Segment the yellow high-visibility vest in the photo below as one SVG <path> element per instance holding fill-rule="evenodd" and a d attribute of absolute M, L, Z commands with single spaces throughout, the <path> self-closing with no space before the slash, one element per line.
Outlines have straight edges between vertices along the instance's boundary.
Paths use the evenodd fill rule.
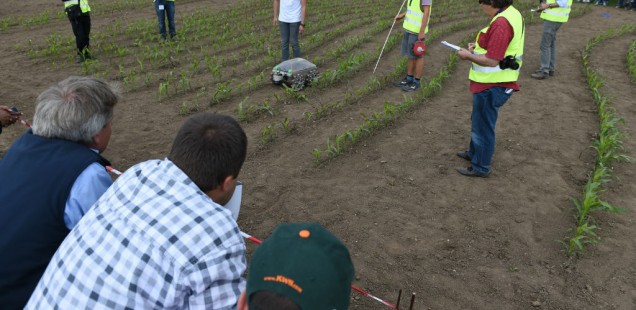
<path fill-rule="evenodd" d="M 408 0 L 409 2 L 403 25 L 403 28 L 408 31 L 417 34 L 419 34 L 424 14 L 421 10 L 420 1 L 422 0 Z M 428 29 L 430 18 L 430 9 L 429 11 L 429 18 L 426 26 L 425 33 L 428 33 Z M 429 7 L 432 9 L 432 6 Z"/>
<path fill-rule="evenodd" d="M 90 12 L 90 7 L 88 3 L 88 0 L 67 0 L 69 1 L 64 1 L 64 7 L 66 8 L 74 5 L 78 5 L 79 4 L 82 11 L 82 13 L 86 13 Z"/>
<path fill-rule="evenodd" d="M 569 0 L 566 7 L 550 8 L 546 9 L 541 13 L 540 17 L 545 20 L 556 22 L 564 23 L 568 21 L 571 8 L 573 0 Z M 547 4 L 556 3 L 556 0 L 547 0 Z"/>
<path fill-rule="evenodd" d="M 487 31 L 492 23 L 498 18 L 505 18 L 511 25 L 514 31 L 514 35 L 506 50 L 505 56 L 514 55 L 519 65 L 519 69 L 515 70 L 511 69 L 506 69 L 502 70 L 499 66 L 492 67 L 482 66 L 473 62 L 469 74 L 469 80 L 480 83 L 494 83 L 513 82 L 517 81 L 522 63 L 525 34 L 524 29 L 523 19 L 519 11 L 511 5 L 506 10 L 496 15 L 491 21 L 488 27 L 481 30 L 476 39 L 476 46 L 474 50 L 474 54 L 481 55 L 488 51 L 479 45 L 479 36 Z"/>

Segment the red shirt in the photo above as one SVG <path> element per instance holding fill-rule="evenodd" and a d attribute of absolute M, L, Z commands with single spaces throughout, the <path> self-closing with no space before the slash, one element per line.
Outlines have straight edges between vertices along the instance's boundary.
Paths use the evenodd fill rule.
<path fill-rule="evenodd" d="M 504 59 L 506 50 L 511 41 L 514 36 L 514 30 L 510 23 L 504 18 L 500 17 L 496 17 L 495 21 L 490 24 L 490 26 L 486 32 L 479 35 L 478 44 L 482 47 L 487 50 L 485 56 L 491 59 L 500 61 Z M 472 81 L 471 80 L 469 89 L 473 94 L 478 93 L 496 86 L 501 87 L 510 88 L 516 91 L 519 91 L 519 85 L 515 82 L 493 83 L 480 83 Z"/>

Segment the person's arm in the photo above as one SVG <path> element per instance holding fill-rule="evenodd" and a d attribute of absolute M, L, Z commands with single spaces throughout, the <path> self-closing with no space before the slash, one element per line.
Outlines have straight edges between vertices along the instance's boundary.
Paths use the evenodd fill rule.
<path fill-rule="evenodd" d="M 73 185 L 66 204 L 64 212 L 64 222 L 66 226 L 71 231 L 83 216 L 102 195 L 112 183 L 112 179 L 104 167 L 98 163 L 92 163 L 78 176 Z"/>
<path fill-rule="evenodd" d="M 401 13 L 397 15 L 396 14 L 395 20 L 398 21 L 404 18 L 406 14 L 407 13 Z"/>
<path fill-rule="evenodd" d="M 299 29 L 299 33 L 302 34 L 304 31 L 306 19 L 306 14 L 307 0 L 301 0 L 301 20 Z"/>
<path fill-rule="evenodd" d="M 17 120 L 16 116 L 12 113 L 11 109 L 5 106 L 0 106 L 0 121 L 1 125 L 0 127 L 6 127 L 12 124 Z"/>
<path fill-rule="evenodd" d="M 427 27 L 430 16 L 430 10 L 431 6 L 429 5 L 422 5 L 421 8 L 423 15 L 419 33 L 418 36 L 418 40 L 423 41 L 426 37 L 426 27 Z"/>
<path fill-rule="evenodd" d="M 549 4 L 544 2 L 542 4 L 541 2 L 540 8 L 542 12 L 544 10 L 550 8 L 566 7 L 568 3 L 568 0 L 557 0 L 556 3 Z"/>
<path fill-rule="evenodd" d="M 273 14 L 274 12 L 273 19 L 273 25 L 276 26 L 278 25 L 278 18 L 279 12 L 280 0 L 274 0 L 273 5 Z"/>
<path fill-rule="evenodd" d="M 485 54 L 479 55 L 475 54 L 470 51 L 466 49 L 462 48 L 458 53 L 460 59 L 464 60 L 468 60 L 481 66 L 494 67 L 499 65 L 499 61 L 494 59 L 488 58 Z"/>
<path fill-rule="evenodd" d="M 226 248 L 219 248 L 215 251 L 206 257 L 201 258 L 200 262 L 194 266 L 194 270 L 188 271 L 187 276 L 183 285 L 191 290 L 192 294 L 188 298 L 188 309 L 235 309 L 239 296 L 246 286 L 246 282 L 242 275 L 246 269 L 245 247 L 245 243 L 238 243 L 234 245 Z"/>
<path fill-rule="evenodd" d="M 464 60 L 469 60 L 481 66 L 493 67 L 498 66 L 500 61 L 504 59 L 506 50 L 514 35 L 514 31 L 512 27 L 505 18 L 499 18 L 491 24 L 488 30 L 489 34 L 488 43 L 484 46 L 488 46 L 486 54 L 479 55 L 473 53 L 474 45 L 469 45 L 469 50 L 462 48 L 458 53 L 460 58 Z"/>

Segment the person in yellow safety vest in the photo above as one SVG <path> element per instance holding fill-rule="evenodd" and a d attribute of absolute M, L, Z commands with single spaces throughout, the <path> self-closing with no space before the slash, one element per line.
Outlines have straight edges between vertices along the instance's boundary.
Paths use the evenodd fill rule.
<path fill-rule="evenodd" d="M 64 2 L 65 12 L 72 26 L 72 29 L 75 36 L 78 53 L 77 62 L 79 63 L 93 58 L 89 50 L 90 40 L 89 36 L 90 36 L 91 23 L 90 18 L 90 7 L 87 0 L 68 0 Z"/>
<path fill-rule="evenodd" d="M 413 46 L 418 41 L 424 41 L 428 32 L 430 16 L 432 4 L 432 0 L 408 0 L 407 12 L 396 15 L 395 20 L 405 19 L 403 25 L 404 31 L 401 49 L 401 55 L 408 57 L 407 70 L 407 74 L 404 79 L 394 83 L 395 87 L 400 87 L 405 91 L 417 91 L 420 87 L 420 81 L 424 68 L 424 62 L 423 55 L 418 56 L 413 53 Z"/>
<path fill-rule="evenodd" d="M 519 11 L 513 6 L 513 0 L 479 0 L 479 4 L 482 10 L 491 20 L 489 26 L 481 30 L 478 34 L 475 43 L 469 43 L 468 49 L 461 48 L 458 52 L 459 59 L 471 61 L 472 65 L 469 74 L 470 90 L 473 95 L 473 106 L 471 118 L 471 137 L 468 150 L 456 153 L 458 156 L 471 162 L 471 166 L 456 168 L 460 174 L 473 177 L 488 177 L 491 172 L 491 162 L 495 147 L 495 128 L 499 110 L 507 101 L 514 91 L 520 90 L 517 81 L 522 64 L 525 32 L 523 18 Z"/>
<path fill-rule="evenodd" d="M 547 0 L 547 2 L 541 3 L 539 10 L 541 13 L 540 17 L 544 20 L 543 31 L 540 49 L 541 53 L 540 60 L 540 68 L 531 75 L 533 78 L 541 80 L 554 75 L 556 64 L 557 49 L 556 48 L 556 37 L 558 29 L 565 23 L 568 21 L 572 3 L 572 0 Z"/>

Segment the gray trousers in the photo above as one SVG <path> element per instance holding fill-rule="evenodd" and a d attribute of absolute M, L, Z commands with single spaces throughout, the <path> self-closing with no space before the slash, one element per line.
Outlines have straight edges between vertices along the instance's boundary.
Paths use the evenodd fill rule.
<path fill-rule="evenodd" d="M 556 66 L 556 58 L 557 54 L 556 45 L 556 35 L 558 30 L 563 23 L 556 22 L 544 20 L 544 24 L 542 38 L 540 47 L 541 55 L 540 62 L 541 60 L 540 70 L 544 72 L 554 71 Z"/>

